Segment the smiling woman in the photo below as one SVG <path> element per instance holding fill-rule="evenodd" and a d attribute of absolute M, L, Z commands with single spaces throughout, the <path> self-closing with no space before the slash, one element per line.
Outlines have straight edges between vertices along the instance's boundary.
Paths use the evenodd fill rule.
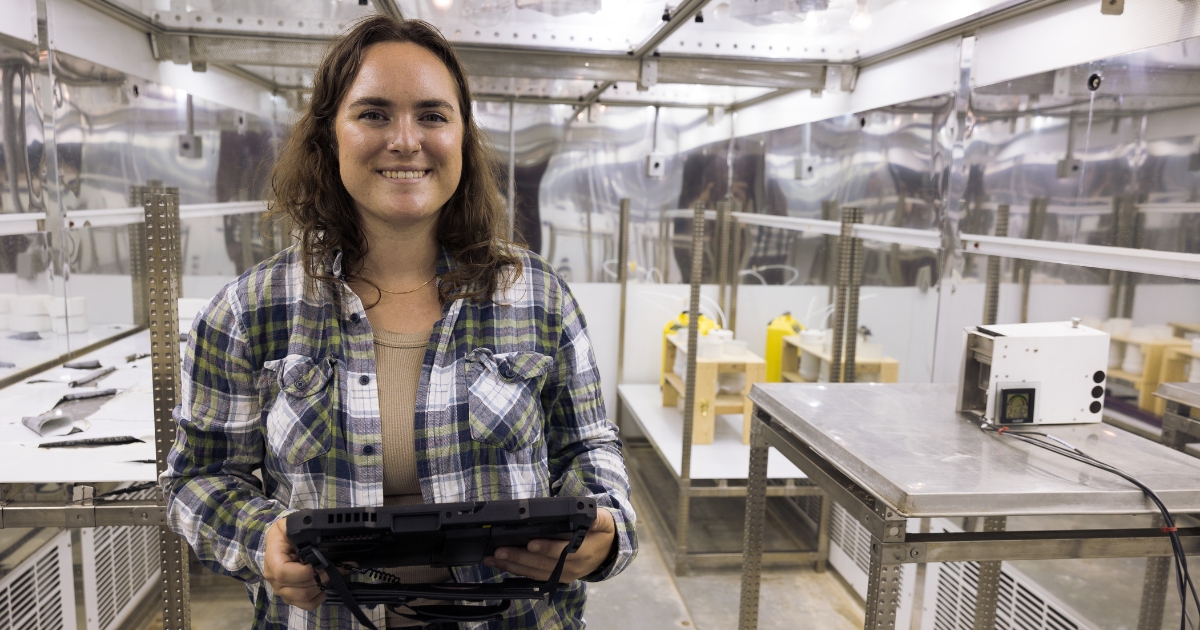
<path fill-rule="evenodd" d="M 299 243 L 251 269 L 223 290 L 196 319 L 183 365 L 183 399 L 175 414 L 180 428 L 163 477 L 169 521 L 211 569 L 246 580 L 256 607 L 255 628 L 351 628 L 355 623 L 346 607 L 327 604 L 311 567 L 300 562 L 282 524 L 297 509 L 512 499 L 552 496 L 593 496 L 600 511 L 580 548 L 569 556 L 561 576 L 567 586 L 545 600 L 521 601 L 481 627 L 532 629 L 582 628 L 586 581 L 616 576 L 632 559 L 637 548 L 627 475 L 615 429 L 605 412 L 595 360 L 581 311 L 564 280 L 540 257 L 510 242 L 491 149 L 473 120 L 469 89 L 461 64 L 447 41 L 428 24 L 374 16 L 359 23 L 332 45 L 315 76 L 312 103 L 298 121 L 273 172 L 271 216 L 290 223 Z M 394 569 L 401 582 L 493 582 L 508 573 L 546 581 L 566 542 L 540 539 L 523 548 L 503 548 L 476 567 Z M 410 607 L 370 612 L 376 625 L 426 627 Z"/>

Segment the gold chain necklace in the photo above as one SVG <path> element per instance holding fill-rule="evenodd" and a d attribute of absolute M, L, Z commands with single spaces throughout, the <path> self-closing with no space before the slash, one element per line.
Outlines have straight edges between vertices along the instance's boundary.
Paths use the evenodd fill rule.
<path fill-rule="evenodd" d="M 436 274 L 428 280 L 417 287 L 410 290 L 397 292 L 393 291 L 389 291 L 382 288 L 376 285 L 376 287 L 380 292 L 389 294 L 398 295 L 410 294 L 415 292 L 421 289 L 427 285 L 435 279 L 436 279 L 437 275 Z"/>

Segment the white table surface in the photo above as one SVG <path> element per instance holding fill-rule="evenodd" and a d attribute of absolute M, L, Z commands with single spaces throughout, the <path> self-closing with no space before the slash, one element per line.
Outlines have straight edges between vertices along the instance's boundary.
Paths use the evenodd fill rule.
<path fill-rule="evenodd" d="M 663 454 L 677 475 L 682 472 L 683 414 L 674 407 L 662 407 L 660 387 L 655 384 L 623 384 L 618 387 L 619 397 L 627 410 L 659 452 Z M 716 416 L 714 443 L 707 445 L 692 445 L 690 477 L 694 479 L 744 479 L 748 477 L 750 446 L 742 443 L 742 414 Z M 768 477 L 778 479 L 806 479 L 805 474 L 772 447 L 768 461 Z"/>
<path fill-rule="evenodd" d="M 113 343 L 72 361 L 99 360 L 103 367 L 116 366 L 117 371 L 85 387 L 71 388 L 61 382 L 29 383 L 36 379 L 67 380 L 86 371 L 57 367 L 0 390 L 0 483 L 138 482 L 155 480 L 155 465 L 133 462 L 154 459 L 152 385 L 150 359 L 144 358 L 127 364 L 125 357 L 132 354 L 149 352 L 149 333 L 144 331 Z M 52 409 L 64 394 L 89 390 L 93 384 L 98 389 L 116 389 L 120 391 L 90 417 L 91 429 L 68 436 L 42 437 L 22 424 L 22 417 L 39 415 Z M 81 448 L 39 449 L 38 445 L 44 442 L 127 435 L 142 439 L 145 443 Z"/>

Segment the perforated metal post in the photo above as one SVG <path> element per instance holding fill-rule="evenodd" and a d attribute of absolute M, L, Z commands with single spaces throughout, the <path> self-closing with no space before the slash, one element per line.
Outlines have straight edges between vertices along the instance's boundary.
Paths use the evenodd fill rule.
<path fill-rule="evenodd" d="M 891 558 L 884 558 L 882 542 L 873 539 L 868 575 L 864 630 L 894 630 L 896 626 L 896 618 L 900 603 L 902 574 L 903 565 Z"/>
<path fill-rule="evenodd" d="M 746 500 L 742 573 L 739 612 L 739 630 L 756 630 L 758 626 L 758 616 L 761 593 L 761 566 L 764 543 L 767 473 L 769 448 L 762 434 L 764 426 L 759 418 L 760 410 L 755 409 L 751 427 L 751 448 Z"/>
<path fill-rule="evenodd" d="M 838 278 L 834 315 L 834 324 L 832 334 L 831 360 L 829 382 L 844 382 L 843 375 L 844 347 L 852 344 L 856 338 L 856 332 L 846 330 L 847 318 L 850 305 L 849 301 L 851 280 L 854 274 L 854 248 L 853 225 L 861 221 L 862 211 L 858 208 L 847 207 L 842 209 L 841 230 L 838 242 L 839 251 Z M 857 322 L 857 302 L 854 306 L 855 313 L 854 318 Z M 843 342 L 848 339 L 848 343 Z"/>
<path fill-rule="evenodd" d="M 147 308 L 150 342 L 157 472 L 162 473 L 166 469 L 167 456 L 176 436 L 172 412 L 178 401 L 180 365 L 177 301 L 179 293 L 179 242 L 178 189 L 170 188 L 163 192 L 144 191 L 142 202 L 145 218 L 147 277 Z M 190 630 L 190 608 L 188 592 L 188 554 L 183 542 L 175 533 L 165 527 L 159 527 L 164 630 Z"/>
<path fill-rule="evenodd" d="M 1146 558 L 1146 569 L 1140 606 L 1137 630 L 1161 630 L 1166 599 L 1169 573 L 1173 560 L 1171 556 L 1158 556 Z M 1160 528 L 1164 526 L 1165 522 L 1160 515 L 1155 515 L 1152 521 L 1153 527 Z"/>
<path fill-rule="evenodd" d="M 1002 258 L 997 256 L 990 256 L 988 260 L 983 324 L 988 325 L 995 324 L 998 316 L 998 304 Z M 1009 204 L 1000 204 L 997 211 L 994 235 L 1000 237 L 1006 237 L 1008 233 L 1008 227 L 1010 208 Z"/>
<path fill-rule="evenodd" d="M 688 348 L 684 402 L 681 468 L 679 482 L 679 503 L 677 517 L 675 571 L 677 575 L 688 575 L 687 551 L 691 485 L 690 476 L 696 392 L 696 368 L 698 353 L 698 335 L 700 308 L 700 296 L 703 267 L 704 235 L 704 205 L 699 203 L 694 206 L 692 241 L 691 275 L 687 341 Z"/>
<path fill-rule="evenodd" d="M 858 325 L 859 296 L 864 262 L 864 252 L 862 239 L 858 238 L 850 238 L 851 254 L 851 271 L 846 292 L 845 339 L 845 354 L 841 382 L 856 382 L 856 360 Z M 862 219 L 862 210 L 858 208 L 850 209 L 854 214 L 854 223 L 860 223 Z"/>
<path fill-rule="evenodd" d="M 975 613 L 973 630 L 994 630 L 995 622 L 1002 562 L 998 561 L 983 561 L 979 563 L 975 602 Z M 1006 530 L 1006 517 L 987 517 L 983 519 L 983 526 L 984 532 L 1002 532 Z"/>
<path fill-rule="evenodd" d="M 1031 201 L 1029 220 L 1025 238 L 1033 240 L 1041 240 L 1044 228 L 1044 221 L 1048 203 L 1047 198 L 1036 198 Z M 1028 323 L 1028 312 L 1032 267 L 1033 262 L 1027 260 L 1018 262 L 1018 267 L 1021 271 L 1020 275 L 1021 291 L 1021 323 Z"/>

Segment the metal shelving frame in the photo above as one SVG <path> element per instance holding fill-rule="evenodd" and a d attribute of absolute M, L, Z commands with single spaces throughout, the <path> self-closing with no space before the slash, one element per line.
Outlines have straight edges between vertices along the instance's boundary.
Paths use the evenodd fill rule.
<path fill-rule="evenodd" d="M 153 500 L 107 500 L 94 498 L 94 485 L 83 482 L 69 485 L 60 492 L 27 500 L 29 484 L 0 484 L 0 528 L 80 528 L 102 526 L 151 526 L 159 529 L 164 630 L 190 630 L 190 608 L 188 596 L 188 552 L 183 541 L 166 526 L 166 508 L 161 493 Z M 177 188 L 141 187 L 134 196 L 142 202 L 145 222 L 141 250 L 144 254 L 146 314 L 150 331 L 154 405 L 156 471 L 160 474 L 166 469 L 166 458 L 175 437 L 175 423 L 171 414 L 178 400 L 180 363 L 177 306 L 180 279 L 179 236 L 179 193 Z"/>
<path fill-rule="evenodd" d="M 660 524 L 667 549 L 674 549 L 674 554 L 664 554 L 677 575 L 687 575 L 693 567 L 717 567 L 728 568 L 740 566 L 742 554 L 729 552 L 699 552 L 688 550 L 692 498 L 731 497 L 747 497 L 746 486 L 733 484 L 728 480 L 693 480 L 691 476 L 695 398 L 696 352 L 688 352 L 683 417 L 682 460 L 678 475 L 658 446 L 653 449 L 666 468 L 672 472 L 677 489 L 677 507 L 674 528 L 668 527 L 668 520 L 655 501 L 645 502 Z M 737 265 L 730 260 L 737 260 L 739 238 L 730 238 L 730 234 L 741 234 L 733 220 L 730 202 L 720 202 L 725 204 L 714 216 L 700 203 L 693 208 L 689 306 L 688 347 L 693 349 L 697 345 L 701 286 L 703 278 L 704 230 L 706 219 L 717 219 L 717 276 L 720 294 L 736 301 Z M 788 520 L 807 522 L 814 531 L 815 550 L 794 552 L 773 552 L 765 554 L 768 563 L 792 565 L 811 562 L 817 571 L 823 571 L 828 557 L 828 529 L 830 502 L 815 486 L 789 479 L 782 484 L 771 486 L 767 491 L 768 496 L 789 497 L 820 497 L 820 517 L 813 520 L 791 501 L 781 504 Z M 619 244 L 618 277 L 621 287 L 619 362 L 624 361 L 625 301 L 628 278 L 628 249 L 629 199 L 620 202 L 621 214 Z M 631 472 L 641 487 L 647 488 L 646 478 L 638 466 L 630 465 Z M 618 403 L 617 422 L 621 424 L 623 404 Z M 618 367 L 618 385 L 623 374 L 622 368 Z"/>

